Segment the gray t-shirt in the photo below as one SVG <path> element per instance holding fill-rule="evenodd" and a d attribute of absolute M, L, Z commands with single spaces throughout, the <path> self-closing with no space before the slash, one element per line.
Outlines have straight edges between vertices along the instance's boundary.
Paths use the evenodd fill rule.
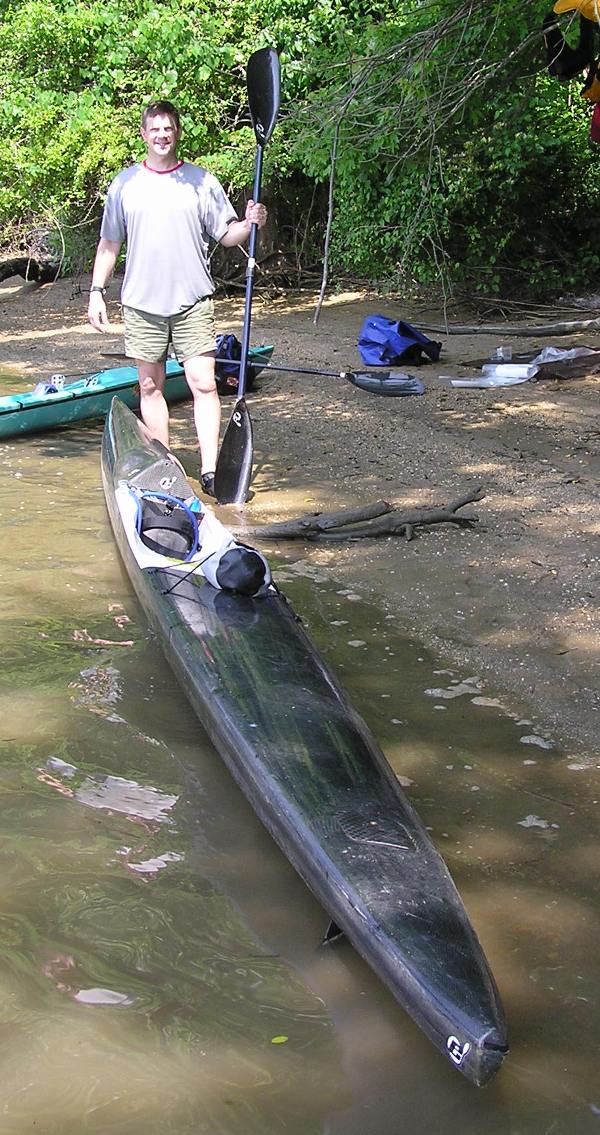
<path fill-rule="evenodd" d="M 126 266 L 121 296 L 122 304 L 153 314 L 169 316 L 189 308 L 199 299 L 212 293 L 214 289 L 208 266 L 208 237 L 219 241 L 237 216 L 219 181 L 206 170 L 184 161 L 172 171 L 162 173 L 149 169 L 142 162 L 120 172 L 109 187 L 101 228 L 101 237 L 116 242 L 127 241 Z"/>

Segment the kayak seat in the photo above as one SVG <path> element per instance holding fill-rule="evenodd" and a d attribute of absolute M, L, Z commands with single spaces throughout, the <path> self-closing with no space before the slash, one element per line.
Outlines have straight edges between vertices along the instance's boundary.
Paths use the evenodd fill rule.
<path fill-rule="evenodd" d="M 197 553 L 199 545 L 199 530 L 198 515 L 181 499 L 162 492 L 144 492 L 138 498 L 138 508 L 136 522 L 137 531 L 143 543 L 153 551 L 163 556 L 185 562 L 191 559 Z"/>

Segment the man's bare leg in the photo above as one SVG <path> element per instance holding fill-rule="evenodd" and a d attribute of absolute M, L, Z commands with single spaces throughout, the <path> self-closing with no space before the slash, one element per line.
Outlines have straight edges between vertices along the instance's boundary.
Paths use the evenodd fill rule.
<path fill-rule="evenodd" d="M 194 420 L 199 443 L 202 473 L 214 472 L 217 460 L 220 422 L 220 402 L 215 383 L 215 358 L 214 353 L 193 356 L 184 362 L 185 375 L 194 399 Z"/>
<path fill-rule="evenodd" d="M 152 436 L 168 447 L 169 443 L 169 414 L 167 404 L 163 394 L 165 378 L 165 362 L 153 363 L 140 360 L 136 360 L 140 391 L 140 408 L 142 420 Z"/>

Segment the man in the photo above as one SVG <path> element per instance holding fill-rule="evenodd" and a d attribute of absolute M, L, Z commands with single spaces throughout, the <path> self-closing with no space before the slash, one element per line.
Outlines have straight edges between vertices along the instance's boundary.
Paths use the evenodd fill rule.
<path fill-rule="evenodd" d="M 204 492 L 213 496 L 220 423 L 220 404 L 215 381 L 215 337 L 213 291 L 207 256 L 209 237 L 230 248 L 246 242 L 253 222 L 263 228 L 267 215 L 264 205 L 249 200 L 243 220 L 239 220 L 219 181 L 207 171 L 176 156 L 181 132 L 178 111 L 169 101 L 152 101 L 142 114 L 141 135 L 148 149 L 145 160 L 119 172 L 109 187 L 92 275 L 88 312 L 89 322 L 101 333 L 109 330 L 104 294 L 122 244 L 128 241 L 122 295 L 126 354 L 136 361 L 139 376 L 141 417 L 153 437 L 169 445 L 169 414 L 164 396 L 165 362 L 170 341 L 183 368 L 194 400 L 194 418 L 201 456 L 200 479 Z"/>

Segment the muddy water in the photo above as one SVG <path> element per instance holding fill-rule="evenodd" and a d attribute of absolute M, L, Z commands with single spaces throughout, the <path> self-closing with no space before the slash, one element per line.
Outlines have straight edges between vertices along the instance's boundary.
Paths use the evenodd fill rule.
<path fill-rule="evenodd" d="M 2 516 L 1 673 L 0 1131 L 6 1135 L 38 1130 L 47 1135 L 164 1135 L 276 1135 L 422 1135 L 436 1131 L 574 1134 L 600 1131 L 598 837 L 599 775 L 596 758 L 571 765 L 533 721 L 517 720 L 499 691 L 487 689 L 478 675 L 447 671 L 405 637 L 401 619 L 388 619 L 351 592 L 313 571 L 294 549 L 280 553 L 278 579 L 374 731 L 452 870 L 500 986 L 510 1026 L 511 1053 L 497 1079 L 483 1092 L 471 1087 L 438 1055 L 348 945 L 319 949 L 327 918 L 263 831 L 204 736 L 161 656 L 121 572 L 106 518 L 99 476 L 100 428 L 94 425 L 0 445 L 0 511 Z"/>

